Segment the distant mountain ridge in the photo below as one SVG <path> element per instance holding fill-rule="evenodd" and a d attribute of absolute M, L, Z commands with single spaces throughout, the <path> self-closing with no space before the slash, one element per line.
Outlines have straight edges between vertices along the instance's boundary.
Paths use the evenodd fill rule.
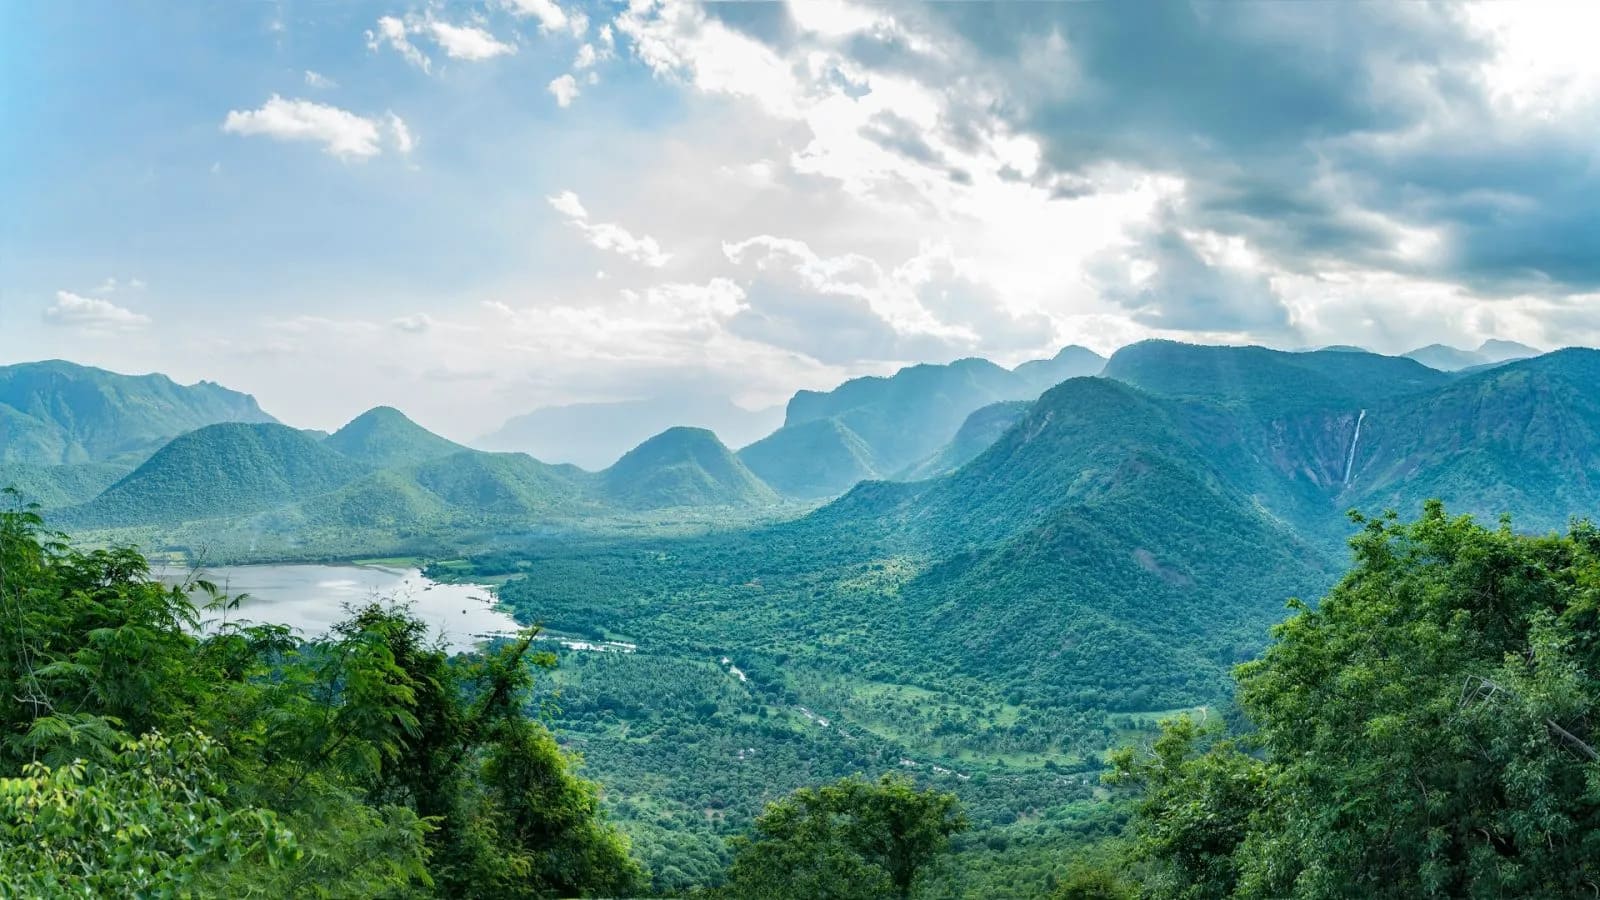
<path fill-rule="evenodd" d="M 1497 339 L 1491 339 L 1484 342 L 1475 350 L 1466 350 L 1441 344 L 1434 344 L 1414 349 L 1401 355 L 1442 371 L 1457 371 L 1487 365 L 1493 365 L 1540 355 L 1544 351 L 1516 342 Z"/>
<path fill-rule="evenodd" d="M 59 360 L 0 366 L 0 462 L 49 465 L 97 462 L 137 463 L 170 439 L 197 428 L 222 422 L 273 423 L 278 420 L 262 411 L 254 398 L 207 381 L 183 387 L 163 375 L 125 375 Z"/>
<path fill-rule="evenodd" d="M 689 426 L 709 429 L 730 446 L 739 447 L 756 440 L 782 424 L 780 409 L 747 410 L 722 398 L 681 396 L 628 401 L 574 404 L 544 408 L 509 418 L 499 429 L 473 442 L 478 448 L 491 451 L 524 452 L 547 462 L 575 464 L 596 472 L 616 462 L 627 450 L 673 426 Z"/>
<path fill-rule="evenodd" d="M 985 359 L 967 358 L 944 365 L 925 364 L 907 367 L 888 377 L 874 376 L 851 379 L 829 392 L 800 391 L 788 402 L 783 428 L 740 453 L 756 474 L 793 497 L 816 498 L 840 494 L 865 477 L 887 478 L 929 458 L 955 437 L 970 414 L 980 408 L 1001 401 L 1032 400 L 1051 385 L 1068 378 L 1099 373 L 1106 360 L 1086 348 L 1069 346 L 1050 359 L 1027 362 L 1009 370 Z M 831 430 L 814 425 L 821 420 L 836 423 Z"/>

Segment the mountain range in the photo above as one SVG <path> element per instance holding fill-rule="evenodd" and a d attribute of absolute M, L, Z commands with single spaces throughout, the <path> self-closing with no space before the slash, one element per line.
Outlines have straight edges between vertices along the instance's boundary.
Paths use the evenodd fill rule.
<path fill-rule="evenodd" d="M 276 422 L 251 397 L 206 381 L 185 387 L 160 374 L 129 376 L 58 360 L 0 366 L 0 462 L 47 466 L 88 463 L 136 464 L 173 437 L 203 426 L 223 422 Z"/>
<path fill-rule="evenodd" d="M 1203 460 L 1197 483 L 1222 484 L 1312 545 L 1337 548 L 1344 507 L 1411 506 L 1432 495 L 1479 515 L 1510 513 L 1530 527 L 1553 527 L 1593 507 L 1598 406 L 1587 398 L 1593 351 L 1571 350 L 1454 372 L 1354 349 L 1295 352 L 1148 341 L 1123 348 L 1106 361 L 1078 347 L 1010 370 L 979 359 L 909 367 L 889 377 L 852 379 L 831 392 L 798 392 L 778 430 L 735 454 L 708 429 L 675 426 L 646 439 L 599 474 L 518 454 L 474 451 L 427 431 L 391 407 L 370 410 L 327 437 L 277 424 L 247 397 L 207 383 L 184 389 L 159 376 L 126 377 L 54 362 L 0 369 L 12 410 L 71 438 L 73 454 L 101 458 L 51 466 L 37 459 L 39 427 L 5 433 L 9 455 L 30 460 L 0 464 L 0 477 L 77 529 L 162 528 L 202 520 L 248 522 L 253 544 L 297 546 L 309 530 L 335 542 L 342 526 L 358 528 L 375 544 L 402 533 L 417 541 L 460 526 L 507 527 L 514 523 L 575 523 L 669 509 L 746 510 L 738 515 L 792 515 L 784 501 L 813 503 L 857 489 L 815 518 L 837 518 L 866 496 L 881 504 L 867 530 L 892 522 L 936 522 L 933 532 L 979 542 L 997 540 L 1018 509 L 1056 509 L 1060 485 L 1098 485 L 1088 455 L 1119 447 L 1198 448 L 1186 467 Z M 992 464 L 997 449 L 1029 433 L 1050 434 L 1054 467 Z M 1046 407 L 1033 398 L 1054 378 L 1121 391 L 1104 396 L 1076 386 Z M 202 424 L 139 456 L 160 430 L 230 413 L 245 421 Z M 983 471 L 989 500 L 937 501 Z M 138 416 L 146 406 L 160 411 L 153 423 Z M 970 534 L 956 520 L 986 523 Z M 123 435 L 118 422 L 140 420 Z"/>
<path fill-rule="evenodd" d="M 1492 339 L 1484 342 L 1475 350 L 1467 350 L 1440 344 L 1434 344 L 1414 349 L 1401 355 L 1442 371 L 1456 371 L 1536 356 L 1542 352 L 1519 342 Z"/>

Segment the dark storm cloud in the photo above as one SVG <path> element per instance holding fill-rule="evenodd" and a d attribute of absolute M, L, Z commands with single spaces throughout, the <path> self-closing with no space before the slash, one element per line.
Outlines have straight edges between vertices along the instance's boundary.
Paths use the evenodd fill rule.
<path fill-rule="evenodd" d="M 1493 51 L 1466 23 L 1458 5 L 1305 3 L 1170 3 L 948 4 L 894 8 L 916 28 L 929 30 L 962 54 L 941 76 L 954 106 L 944 139 L 960 146 L 979 132 L 976 123 L 993 116 L 1040 140 L 1045 153 L 1040 183 L 1070 184 L 1106 164 L 1181 176 L 1186 181 L 1183 227 L 1241 235 L 1288 271 L 1310 271 L 1341 263 L 1449 280 L 1486 294 L 1532 288 L 1554 292 L 1600 288 L 1600 170 L 1593 163 L 1593 137 L 1558 121 L 1543 128 L 1494 108 L 1481 72 Z M 861 64 L 940 85 L 929 58 L 886 40 L 860 40 L 852 48 Z M 1435 232 L 1443 241 L 1429 254 L 1404 253 L 1405 234 Z M 971 100 L 955 87 L 971 76 L 993 88 Z M 890 131 L 881 140 L 903 152 L 916 145 Z"/>

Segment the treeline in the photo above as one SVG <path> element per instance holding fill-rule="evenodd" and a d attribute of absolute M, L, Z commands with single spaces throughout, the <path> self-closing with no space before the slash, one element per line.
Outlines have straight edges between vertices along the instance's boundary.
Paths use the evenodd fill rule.
<path fill-rule="evenodd" d="M 554 661 L 531 650 L 532 631 L 486 655 L 447 656 L 404 609 L 370 605 L 356 610 L 324 638 L 303 642 L 281 626 L 228 623 L 229 601 L 204 582 L 173 588 L 149 577 L 146 560 L 131 549 L 80 551 L 46 530 L 31 512 L 0 514 L 0 749 L 0 894 L 11 896 L 539 896 L 629 892 L 643 877 L 622 836 L 599 815 L 597 786 L 576 777 L 548 729 L 526 713 L 525 697 L 537 669 Z M 215 599 L 197 610 L 192 592 Z"/>
<path fill-rule="evenodd" d="M 325 637 L 303 641 L 285 627 L 229 621 L 236 602 L 202 581 L 174 588 L 150 577 L 147 560 L 132 549 L 81 550 L 51 531 L 31 512 L 0 511 L 0 696 L 0 883 L 0 897 L 511 897 L 630 896 L 647 891 L 647 874 L 600 809 L 598 786 L 573 774 L 573 761 L 531 711 L 535 674 L 555 665 L 554 655 L 533 651 L 533 629 L 486 652 L 448 656 L 405 608 L 372 604 L 355 609 Z M 807 885 L 838 897 L 908 896 L 929 864 L 967 824 L 953 797 L 890 776 L 876 781 L 850 778 L 772 803 L 734 850 L 732 867 L 710 879 L 724 897 L 790 897 Z"/>
<path fill-rule="evenodd" d="M 695 888 L 703 896 L 745 898 L 961 896 L 979 871 L 986 883 L 1004 882 L 1007 867 L 1056 900 L 1128 900 L 1132 898 L 1585 897 L 1600 891 L 1600 528 L 1578 523 L 1565 534 L 1533 537 L 1447 515 L 1435 502 L 1416 523 L 1358 518 L 1354 567 L 1318 605 L 1298 604 L 1263 656 L 1238 668 L 1238 716 L 1175 719 L 1152 744 L 1114 753 L 1108 782 L 1136 808 L 1123 833 L 1063 859 L 1052 846 L 973 844 L 957 797 L 897 777 L 851 778 L 797 791 L 768 805 L 730 849 L 730 863 Z M 76 549 L 27 512 L 0 512 L 0 878 L 0 896 L 481 897 L 624 896 L 648 892 L 648 875 L 600 808 L 598 786 L 574 775 L 572 761 L 536 716 L 535 677 L 555 659 L 533 650 L 531 631 L 486 653 L 447 656 L 404 609 L 367 605 L 322 638 L 304 642 L 282 627 L 230 623 L 229 601 L 203 582 L 176 589 L 153 579 L 136 551 Z"/>
<path fill-rule="evenodd" d="M 1230 733 L 1184 721 L 1171 724 L 1147 752 L 1125 750 L 1116 756 L 1114 778 L 1143 790 L 1138 812 L 1117 861 L 1086 874 L 1079 897 L 1236 898 L 1592 897 L 1600 892 L 1600 603 L 1600 529 L 1579 522 L 1565 535 L 1531 537 L 1448 516 L 1433 502 L 1416 523 L 1358 518 L 1354 568 L 1318 606 L 1304 607 L 1274 630 L 1274 642 L 1262 657 L 1237 669 L 1239 703 L 1252 726 Z"/>

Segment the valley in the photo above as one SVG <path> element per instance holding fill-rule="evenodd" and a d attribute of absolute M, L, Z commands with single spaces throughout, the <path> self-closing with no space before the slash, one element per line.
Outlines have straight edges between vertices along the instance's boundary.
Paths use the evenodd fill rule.
<path fill-rule="evenodd" d="M 1148 342 L 1123 349 L 1089 374 L 1071 353 L 1035 365 L 1033 382 L 981 361 L 921 367 L 796 399 L 779 431 L 735 453 L 706 429 L 668 428 L 597 473 L 514 454 L 475 451 L 426 432 L 395 409 L 374 409 L 325 439 L 273 423 L 211 424 L 175 438 L 90 499 L 74 499 L 80 463 L 62 467 L 59 493 L 40 492 L 38 469 L 25 469 L 51 520 L 92 543 L 135 543 L 172 560 L 203 563 L 226 591 L 262 594 L 236 611 L 315 633 L 356 593 L 392 593 L 430 621 L 449 622 L 453 648 L 514 619 L 543 626 L 559 665 L 535 698 L 566 747 L 579 753 L 661 892 L 714 882 L 729 860 L 726 840 L 790 790 L 852 773 L 902 772 L 955 793 L 975 825 L 958 839 L 948 890 L 973 896 L 1028 897 L 1043 891 L 1060 855 L 1115 833 L 1129 813 L 1122 795 L 1098 783 L 1113 750 L 1150 738 L 1162 718 L 1232 718 L 1232 668 L 1258 655 L 1291 598 L 1317 599 L 1334 586 L 1347 560 L 1348 508 L 1413 515 L 1429 497 L 1489 521 L 1506 512 L 1520 530 L 1543 532 L 1600 507 L 1600 409 L 1587 386 L 1600 382 L 1600 352 L 1572 349 L 1469 373 L 1445 373 L 1405 358 L 1339 350 L 1303 353 Z M 419 559 L 423 573 L 295 565 L 377 557 Z M 473 584 L 493 585 L 499 604 L 488 610 Z"/>

